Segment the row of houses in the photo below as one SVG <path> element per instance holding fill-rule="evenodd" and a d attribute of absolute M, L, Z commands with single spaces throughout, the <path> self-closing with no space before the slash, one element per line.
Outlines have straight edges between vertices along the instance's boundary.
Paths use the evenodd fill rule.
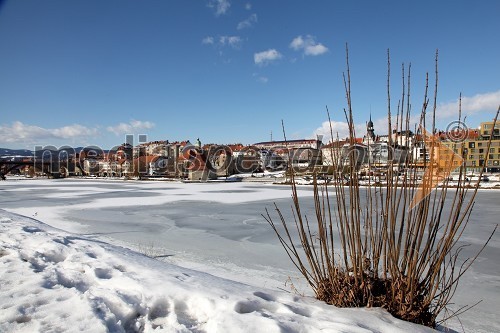
<path fill-rule="evenodd" d="M 143 143 L 134 147 L 124 144 L 107 152 L 90 149 L 86 149 L 80 152 L 78 160 L 83 161 L 83 173 L 87 175 L 125 177 L 153 177 L 157 176 L 197 180 L 210 179 L 242 173 L 248 173 L 266 170 L 277 170 L 284 169 L 289 165 L 299 168 L 305 169 L 322 164 L 321 156 L 322 138 L 300 140 L 260 142 L 252 145 L 232 144 L 227 145 L 211 144 L 202 145 L 198 138 L 195 145 L 188 141 L 177 142 L 158 141 Z"/>
<path fill-rule="evenodd" d="M 389 165 L 404 165 L 410 168 L 424 168 L 432 160 L 436 162 L 438 167 L 443 168 L 451 165 L 457 168 L 463 163 L 467 171 L 474 172 L 484 171 L 489 172 L 500 172 L 500 124 L 494 125 L 493 121 L 481 123 L 478 129 L 458 128 L 448 131 L 436 131 L 436 133 L 414 133 L 408 130 L 395 130 L 389 135 L 375 135 L 372 119 L 367 124 L 367 133 L 363 138 L 349 139 L 332 142 L 322 147 L 322 155 L 323 165 L 341 165 L 354 165 L 359 168 L 368 165 L 385 168 Z"/>
<path fill-rule="evenodd" d="M 322 138 L 281 141 L 265 141 L 246 146 L 241 144 L 208 144 L 202 145 L 199 139 L 194 144 L 189 141 L 154 141 L 140 144 L 135 146 L 125 143 L 108 151 L 104 151 L 97 147 L 87 147 L 70 157 L 68 161 L 75 161 L 74 165 L 65 168 L 66 175 L 77 174 L 107 177 L 165 177 L 195 180 L 204 180 L 244 173 L 249 173 L 267 170 L 284 170 L 291 167 L 298 172 L 309 172 L 313 170 L 324 172 L 331 172 L 333 164 L 361 168 L 367 165 L 383 168 L 389 165 L 403 165 L 414 168 L 424 167 L 433 155 L 441 166 L 450 165 L 459 166 L 462 161 L 452 158 L 454 154 L 463 157 L 465 166 L 471 171 L 500 172 L 500 142 L 499 125 L 493 126 L 493 122 L 483 122 L 478 129 L 458 129 L 448 132 L 436 132 L 430 136 L 449 149 L 439 151 L 425 143 L 423 133 L 414 133 L 408 130 L 395 130 L 388 135 L 376 135 L 371 118 L 367 123 L 366 133 L 363 137 L 340 140 L 323 144 Z"/>
<path fill-rule="evenodd" d="M 214 179 L 218 177 L 231 175 L 236 173 L 251 172 L 256 172 L 260 168 L 258 150 L 251 146 L 244 146 L 240 144 L 226 145 L 209 144 L 202 146 L 200 140 L 194 145 L 189 141 L 174 142 L 164 141 L 158 141 L 143 143 L 134 147 L 124 144 L 106 153 L 97 154 L 90 149 L 81 152 L 79 157 L 83 164 L 83 173 L 88 175 L 126 177 L 165 177 L 198 180 Z"/>

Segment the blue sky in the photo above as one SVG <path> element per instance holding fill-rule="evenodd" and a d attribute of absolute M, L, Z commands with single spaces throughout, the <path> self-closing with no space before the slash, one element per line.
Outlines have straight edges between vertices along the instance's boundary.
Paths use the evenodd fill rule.
<path fill-rule="evenodd" d="M 396 111 L 401 92 L 401 64 L 412 64 L 411 96 L 414 114 L 421 109 L 426 71 L 434 84 L 434 52 L 439 48 L 438 126 L 444 129 L 456 116 L 458 95 L 463 94 L 463 108 L 469 127 L 475 127 L 482 121 L 491 120 L 500 102 L 500 50 L 498 20 L 500 1 L 321 1 L 151 0 L 142 1 L 122 0 L 10 0 L 0 4 L 0 148 L 31 148 L 35 145 L 75 146 L 98 145 L 105 149 L 124 142 L 125 134 L 147 134 L 149 140 L 195 140 L 199 137 L 203 143 L 253 143 L 282 137 L 281 120 L 285 121 L 288 139 L 313 137 L 317 133 L 325 133 L 326 105 L 330 110 L 335 129 L 342 136 L 347 131 L 342 111 L 346 106 L 342 75 L 345 70 L 345 43 L 349 43 L 354 116 L 360 132 L 371 112 L 378 133 L 385 134 L 384 119 L 387 112 L 387 48 L 391 54 L 392 109 Z"/>

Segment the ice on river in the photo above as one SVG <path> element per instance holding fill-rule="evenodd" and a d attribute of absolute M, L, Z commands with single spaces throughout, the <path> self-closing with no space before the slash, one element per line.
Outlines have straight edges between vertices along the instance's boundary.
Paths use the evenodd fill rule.
<path fill-rule="evenodd" d="M 167 182 L 67 180 L 8 180 L 0 185 L 0 260 L 0 301 L 2 308 L 0 316 L 0 331 L 88 331 L 243 332 L 320 332 L 426 332 L 430 329 L 396 320 L 382 309 L 337 309 L 314 300 L 287 257 L 269 226 L 261 216 L 267 207 L 272 213 L 275 203 L 290 217 L 290 187 L 269 184 L 235 183 L 190 184 Z M 463 279 L 455 298 L 455 308 L 482 300 L 481 304 L 459 317 L 466 332 L 487 332 L 500 331 L 500 321 L 497 314 L 500 282 L 499 239 L 496 235 Z M 500 215 L 500 191 L 486 190 L 479 193 L 470 224 L 462 239 L 470 245 L 465 251 L 466 256 L 476 251 L 488 236 Z M 299 193 L 305 213 L 313 214 L 312 192 L 309 187 L 301 187 Z M 451 320 L 444 325 L 461 332 L 461 324 L 456 320 Z M 305 297 L 290 292 L 291 282 Z M 149 258 L 132 250 L 148 254 L 156 259 Z"/>

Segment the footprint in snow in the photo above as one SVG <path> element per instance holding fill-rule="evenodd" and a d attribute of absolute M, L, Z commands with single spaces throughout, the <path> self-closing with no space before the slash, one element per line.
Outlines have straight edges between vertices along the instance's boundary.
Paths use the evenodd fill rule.
<path fill-rule="evenodd" d="M 305 317 L 310 317 L 311 315 L 310 311 L 299 306 L 284 304 L 276 303 L 277 299 L 272 295 L 262 292 L 258 291 L 253 293 L 254 296 L 258 297 L 258 299 L 248 299 L 245 301 L 240 301 L 235 304 L 234 311 L 240 314 L 246 314 L 254 312 L 257 312 L 264 316 L 268 316 L 269 313 L 289 313 L 299 315 Z"/>
<path fill-rule="evenodd" d="M 94 272 L 97 278 L 102 279 L 111 279 L 113 275 L 112 270 L 107 268 L 95 268 Z"/>
<path fill-rule="evenodd" d="M 9 251 L 5 249 L 1 248 L 0 249 L 0 258 L 9 254 Z"/>
<path fill-rule="evenodd" d="M 266 312 L 275 313 L 278 309 L 278 305 L 274 302 L 264 302 L 258 299 L 252 299 L 254 300 L 249 299 L 249 300 L 237 302 L 234 307 L 234 311 L 240 314 L 246 314 L 254 312 L 258 312 L 261 313 Z"/>
<path fill-rule="evenodd" d="M 22 230 L 28 233 L 32 233 L 40 232 L 44 231 L 40 229 L 40 228 L 32 226 L 26 226 L 22 228 Z"/>
<path fill-rule="evenodd" d="M 266 293 L 257 291 L 258 292 L 254 292 L 253 295 L 258 297 L 266 301 L 276 301 L 276 299 L 273 295 L 267 294 Z"/>
<path fill-rule="evenodd" d="M 97 259 L 97 255 L 95 253 L 91 252 L 87 252 L 86 255 L 91 258 L 93 259 Z"/>
<path fill-rule="evenodd" d="M 185 302 L 181 301 L 176 301 L 174 308 L 175 315 L 176 313 L 178 323 L 184 326 L 191 332 L 196 333 L 200 333 L 205 332 L 199 328 L 200 324 L 195 317 L 191 316 L 189 312 L 189 309 Z"/>
<path fill-rule="evenodd" d="M 182 275 L 179 275 L 175 276 L 175 278 L 182 282 L 186 281 L 187 280 L 191 277 L 190 275 L 186 273 L 182 273 Z"/>
<path fill-rule="evenodd" d="M 165 299 L 158 299 L 149 310 L 148 317 L 152 324 L 152 328 L 154 329 L 158 328 L 162 329 L 165 324 L 167 324 L 167 317 L 170 312 L 170 303 Z"/>
<path fill-rule="evenodd" d="M 113 267 L 113 268 L 121 272 L 122 272 L 122 273 L 127 271 L 126 267 L 122 265 L 116 265 L 114 266 Z"/>

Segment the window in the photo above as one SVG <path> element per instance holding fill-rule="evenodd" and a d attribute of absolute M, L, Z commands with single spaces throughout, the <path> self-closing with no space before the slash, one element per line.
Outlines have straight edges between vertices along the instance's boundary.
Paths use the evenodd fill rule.
<path fill-rule="evenodd" d="M 475 153 L 475 149 L 473 148 L 471 148 L 470 151 L 471 153 Z"/>
<path fill-rule="evenodd" d="M 469 142 L 469 148 L 475 148 L 475 142 Z"/>
<path fill-rule="evenodd" d="M 481 142 L 479 142 L 478 145 L 478 147 L 482 147 L 483 143 Z"/>
<path fill-rule="evenodd" d="M 472 166 L 476 166 L 476 161 L 472 161 Z"/>
<path fill-rule="evenodd" d="M 493 156 L 495 155 L 491 154 L 490 154 L 488 158 L 491 159 L 495 158 Z"/>
<path fill-rule="evenodd" d="M 474 159 L 474 156 L 473 155 L 469 155 L 469 159 Z"/>
<path fill-rule="evenodd" d="M 479 159 L 483 159 L 484 157 L 483 153 L 482 155 L 481 153 L 479 156 Z"/>
<path fill-rule="evenodd" d="M 487 165 L 490 166 L 492 165 L 492 161 L 490 160 L 488 160 Z"/>
<path fill-rule="evenodd" d="M 484 153 L 484 149 L 479 149 L 479 153 Z"/>

